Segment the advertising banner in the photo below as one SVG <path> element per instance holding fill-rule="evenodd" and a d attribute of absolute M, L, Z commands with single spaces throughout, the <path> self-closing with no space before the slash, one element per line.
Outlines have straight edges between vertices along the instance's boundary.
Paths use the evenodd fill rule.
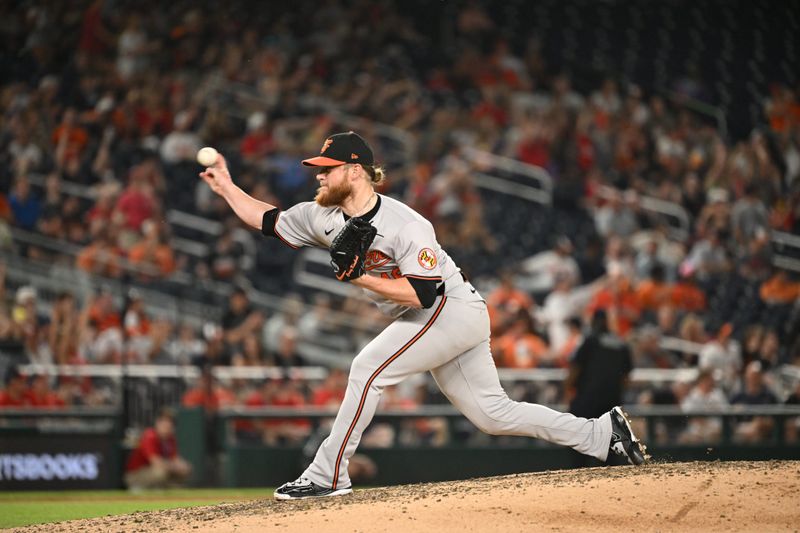
<path fill-rule="evenodd" d="M 117 448 L 111 435 L 93 434 L 33 434 L 29 432 L 20 432 L 4 431 L 0 437 L 0 491 L 13 490 L 105 489 L 119 487 L 119 474 L 117 470 Z"/>

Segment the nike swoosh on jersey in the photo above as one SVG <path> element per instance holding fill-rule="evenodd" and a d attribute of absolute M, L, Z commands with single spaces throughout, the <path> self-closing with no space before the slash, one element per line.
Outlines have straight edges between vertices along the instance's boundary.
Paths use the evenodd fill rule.
<path fill-rule="evenodd" d="M 329 229 L 331 230 L 324 230 L 324 232 L 326 236 L 330 234 L 333 230 L 333 228 Z"/>

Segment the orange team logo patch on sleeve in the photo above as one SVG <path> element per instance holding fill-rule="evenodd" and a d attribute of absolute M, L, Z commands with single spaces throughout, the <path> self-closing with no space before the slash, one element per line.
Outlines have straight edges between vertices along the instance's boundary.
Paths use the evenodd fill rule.
<path fill-rule="evenodd" d="M 328 138 L 330 139 L 326 139 L 321 149 L 320 154 L 323 154 L 328 148 L 332 143 L 332 139 Z"/>
<path fill-rule="evenodd" d="M 424 248 L 419 252 L 418 257 L 418 261 L 421 266 L 426 270 L 430 270 L 434 269 L 437 264 L 436 254 L 429 248 Z"/>

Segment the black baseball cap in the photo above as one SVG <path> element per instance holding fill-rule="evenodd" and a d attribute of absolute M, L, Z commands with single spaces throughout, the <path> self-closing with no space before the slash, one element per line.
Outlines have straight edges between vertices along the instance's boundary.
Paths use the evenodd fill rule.
<path fill-rule="evenodd" d="M 323 145 L 319 156 L 303 160 L 302 164 L 306 166 L 322 166 L 327 167 L 340 166 L 346 164 L 359 164 L 372 165 L 374 161 L 372 149 L 362 137 L 352 131 L 332 135 L 326 139 Z"/>

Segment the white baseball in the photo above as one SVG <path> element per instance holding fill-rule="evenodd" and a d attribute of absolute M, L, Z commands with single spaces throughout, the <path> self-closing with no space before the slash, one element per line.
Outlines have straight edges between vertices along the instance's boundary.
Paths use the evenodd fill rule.
<path fill-rule="evenodd" d="M 205 167 L 211 167 L 217 162 L 218 154 L 217 150 L 212 147 L 203 147 L 198 151 L 197 156 L 197 160 L 199 164 Z"/>

